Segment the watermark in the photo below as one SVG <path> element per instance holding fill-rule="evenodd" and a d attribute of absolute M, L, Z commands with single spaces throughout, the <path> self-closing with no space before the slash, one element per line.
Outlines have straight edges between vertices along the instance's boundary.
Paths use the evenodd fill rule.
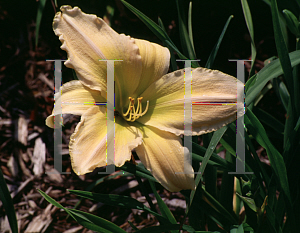
<path fill-rule="evenodd" d="M 184 172 L 175 172 L 175 174 L 190 174 L 189 170 L 192 165 L 192 75 L 191 62 L 194 61 L 201 61 L 199 60 L 181 60 L 179 59 L 175 61 L 182 61 L 185 63 L 184 78 L 184 149 L 183 153 L 184 159 Z M 197 174 L 201 172 L 199 172 L 194 172 L 191 174 Z"/>
<path fill-rule="evenodd" d="M 114 172 L 115 172 L 115 165 L 114 167 L 115 161 L 115 119 L 114 115 L 115 103 L 114 79 L 114 62 L 118 61 L 118 62 L 123 60 L 105 60 L 103 59 L 98 61 L 106 62 L 107 66 L 107 122 L 106 120 L 107 128 L 106 149 L 106 159 L 107 163 L 106 170 L 105 172 L 98 172 L 98 174 L 110 174 Z"/>
<path fill-rule="evenodd" d="M 71 174 L 71 172 L 63 172 L 62 169 L 62 116 L 62 106 L 61 99 L 55 99 L 55 96 L 59 93 L 61 93 L 62 79 L 62 62 L 66 60 L 47 60 L 45 61 L 49 61 L 53 62 L 54 61 L 54 87 L 55 93 L 54 98 L 57 112 L 54 116 L 54 168 L 55 168 L 54 172 L 47 172 L 45 173 L 57 174 L 57 172 L 61 174 Z"/>
<path fill-rule="evenodd" d="M 242 107 L 241 107 L 237 105 L 237 110 L 236 131 L 236 171 L 234 172 L 229 172 L 229 174 L 253 174 L 253 172 L 245 172 L 245 135 L 244 137 L 245 129 L 244 121 L 245 107 L 245 98 L 244 87 L 237 85 L 237 93 L 242 93 L 241 95 L 237 95 L 237 103 L 244 103 Z M 233 59 L 228 61 L 233 61 L 237 62 L 237 79 L 243 83 L 245 83 L 244 62 L 247 61 L 253 61 L 251 60 L 236 60 Z M 239 88 L 244 88 L 242 89 Z"/>
<path fill-rule="evenodd" d="M 92 103 L 95 105 L 107 105 L 107 122 L 106 147 L 106 162 L 107 164 L 105 172 L 97 172 L 100 174 L 110 174 L 116 171 L 114 166 L 115 156 L 115 118 L 114 114 L 115 108 L 114 73 L 114 62 L 118 62 L 123 60 L 110 60 L 102 59 L 98 61 L 107 63 L 107 103 Z M 185 62 L 184 81 L 184 143 L 184 172 L 176 172 L 176 174 L 190 174 L 189 169 L 192 165 L 192 83 L 192 74 L 191 61 L 201 61 L 199 60 L 176 60 Z M 238 116 L 236 123 L 236 157 L 237 155 L 236 164 L 236 172 L 229 172 L 229 174 L 253 174 L 253 172 L 245 172 L 245 145 L 244 130 L 245 132 L 244 120 L 245 106 L 241 107 L 237 105 L 237 112 Z M 62 147 L 62 104 L 86 104 L 84 103 L 62 103 L 60 98 L 55 101 L 55 108 L 56 110 L 54 118 L 54 168 L 61 174 L 70 174 L 70 172 L 62 172 L 62 155 L 61 151 Z M 54 62 L 55 94 L 61 92 L 62 78 L 62 74 L 61 69 L 63 60 L 56 59 L 58 60 L 45 60 Z M 228 60 L 237 62 L 237 79 L 243 83 L 245 82 L 244 67 L 244 62 L 250 60 Z M 242 95 L 237 95 L 237 103 L 245 103 L 244 101 L 245 97 L 244 90 L 240 90 L 241 86 L 237 84 L 237 93 L 242 93 Z M 193 174 L 201 173 L 199 172 L 194 172 Z"/>

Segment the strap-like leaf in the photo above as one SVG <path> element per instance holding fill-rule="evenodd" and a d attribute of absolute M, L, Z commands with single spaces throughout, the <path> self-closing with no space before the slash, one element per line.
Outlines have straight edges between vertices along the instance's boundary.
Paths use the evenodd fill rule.
<path fill-rule="evenodd" d="M 161 212 L 164 217 L 168 219 L 170 223 L 174 224 L 178 223 L 177 222 L 172 213 L 165 203 L 162 199 L 157 192 L 155 185 L 155 183 L 149 180 L 151 188 L 157 200 L 158 205 Z"/>
<path fill-rule="evenodd" d="M 124 164 L 120 169 L 128 172 L 138 176 L 140 177 L 147 178 L 149 180 L 153 180 L 151 181 L 157 182 L 157 181 L 152 175 L 149 171 L 142 166 L 138 166 L 127 162 L 127 163 Z"/>
<path fill-rule="evenodd" d="M 286 23 L 291 32 L 297 37 L 299 38 L 300 36 L 300 24 L 295 15 L 290 11 L 286 9 L 284 11 L 283 9 L 283 14 L 286 20 Z"/>
<path fill-rule="evenodd" d="M 39 3 L 37 12 L 36 23 L 36 27 L 35 44 L 37 48 L 38 42 L 39 33 L 42 17 L 43 12 L 46 2 L 46 0 L 40 0 Z"/>
<path fill-rule="evenodd" d="M 276 59 L 266 66 L 256 74 L 254 79 L 251 78 L 246 84 L 247 87 L 247 83 L 251 81 L 251 87 L 248 87 L 247 91 L 246 93 L 246 97 L 245 101 L 247 106 L 249 106 L 255 98 L 263 88 L 268 81 L 283 74 L 283 70 L 280 64 L 280 63 L 279 59 Z M 300 51 L 296 51 L 289 53 L 289 55 L 291 62 L 293 68 L 296 65 L 300 64 Z"/>
<path fill-rule="evenodd" d="M 12 232 L 13 233 L 18 233 L 18 225 L 17 223 L 15 211 L 12 199 L 6 184 L 1 168 L 0 169 L 0 199 L 2 202 L 7 215 Z"/>
<path fill-rule="evenodd" d="M 192 45 L 188 32 L 186 24 L 186 20 L 184 10 L 183 2 L 179 0 L 176 0 L 176 3 L 178 14 L 179 31 L 181 43 L 182 48 L 185 55 L 188 56 L 189 59 L 195 60 L 196 58 L 195 52 Z"/>
<path fill-rule="evenodd" d="M 118 233 L 126 233 L 125 231 L 113 223 L 109 221 L 91 214 L 87 213 L 74 209 L 69 209 L 64 207 L 53 199 L 47 195 L 47 194 L 40 190 L 38 190 L 43 197 L 49 202 L 55 206 L 61 209 L 63 209 L 73 218 L 80 224 L 85 227 L 89 229 L 97 232 Z"/>
<path fill-rule="evenodd" d="M 287 177 L 287 172 L 284 161 L 282 156 L 270 142 L 265 130 L 259 121 L 249 108 L 245 116 L 245 124 L 247 128 L 259 144 L 265 148 L 273 170 L 275 174 L 277 180 L 284 194 L 285 198 L 285 202 L 287 209 L 287 213 L 289 219 L 290 217 L 292 224 L 294 221 L 294 217 L 292 207 L 292 203 L 290 193 L 289 185 Z"/>
<path fill-rule="evenodd" d="M 231 15 L 226 22 L 221 34 L 216 44 L 211 52 L 206 64 L 205 67 L 211 69 L 213 65 L 215 58 L 219 49 L 220 45 L 222 41 L 226 31 L 232 18 L 233 18 L 233 15 Z"/>
<path fill-rule="evenodd" d="M 203 162 L 202 163 L 198 172 L 200 172 L 200 174 L 198 174 L 195 180 L 196 186 L 197 187 L 198 187 L 206 166 L 207 165 L 209 160 L 217 145 L 217 144 L 220 140 L 227 129 L 227 126 L 224 126 L 224 127 L 215 132 L 214 133 L 210 142 L 209 146 L 206 151 Z M 193 190 L 191 191 L 190 200 L 190 205 L 192 205 L 194 196 L 196 191 L 197 190 Z M 187 214 L 189 210 L 189 206 L 187 206 L 186 210 L 186 214 Z"/>
<path fill-rule="evenodd" d="M 290 59 L 286 43 L 284 39 L 283 33 L 281 29 L 279 15 L 277 4 L 277 0 L 271 0 L 271 7 L 273 24 L 275 40 L 277 50 L 279 58 L 283 71 L 288 90 L 291 96 L 292 112 L 295 113 L 295 102 L 294 98 L 293 79 L 292 68 Z"/>
<path fill-rule="evenodd" d="M 243 11 L 247 27 L 250 35 L 251 41 L 251 57 L 252 61 L 251 66 L 250 75 L 251 77 L 254 73 L 254 65 L 256 57 L 256 50 L 254 38 L 254 30 L 252 20 L 252 18 L 249 6 L 247 0 L 241 0 L 242 6 Z"/>
<path fill-rule="evenodd" d="M 123 207 L 123 208 L 136 209 L 142 210 L 152 214 L 160 219 L 163 218 L 161 215 L 153 211 L 144 205 L 140 202 L 130 197 L 112 194 L 102 194 L 89 192 L 85 191 L 75 190 L 68 190 L 69 192 L 84 198 L 86 198 L 94 201 L 103 203 L 109 205 Z"/>
<path fill-rule="evenodd" d="M 126 233 L 126 231 L 125 231 L 113 223 L 107 220 L 91 214 L 81 211 L 74 209 L 68 209 L 72 216 L 78 223 L 87 228 L 93 231 L 109 233 Z"/>
<path fill-rule="evenodd" d="M 148 17 L 140 11 L 134 7 L 130 4 L 123 0 L 120 1 L 131 11 L 148 27 L 162 42 L 166 43 L 167 47 L 171 50 L 175 51 L 178 55 L 180 59 L 182 59 L 187 60 L 188 58 L 182 54 L 172 41 L 164 30 L 158 25 L 154 22 Z M 196 68 L 200 66 L 198 64 L 197 62 L 192 62 L 192 68 Z"/>

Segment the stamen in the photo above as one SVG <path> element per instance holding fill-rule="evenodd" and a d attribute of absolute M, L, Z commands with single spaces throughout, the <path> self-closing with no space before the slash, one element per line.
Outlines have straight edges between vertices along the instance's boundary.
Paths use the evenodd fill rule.
<path fill-rule="evenodd" d="M 132 109 L 131 106 L 131 99 L 133 98 L 129 97 L 130 103 L 129 101 L 128 111 L 124 114 L 123 112 L 123 116 L 127 116 L 131 109 Z"/>
<path fill-rule="evenodd" d="M 138 112 L 137 110 L 137 115 L 140 115 L 142 111 L 142 106 L 141 102 L 143 98 L 144 97 L 140 97 L 139 99 L 138 97 L 138 104 L 137 108 Z"/>
<path fill-rule="evenodd" d="M 129 117 L 128 121 L 131 121 L 132 113 L 133 106 L 130 106 L 130 110 Z"/>
<path fill-rule="evenodd" d="M 135 121 L 136 117 L 136 110 L 134 104 L 133 107 L 132 105 L 133 109 L 131 113 L 131 116 L 134 118 L 130 121 Z"/>
<path fill-rule="evenodd" d="M 136 109 L 135 114 L 136 115 L 140 113 L 141 103 L 141 101 L 139 97 L 138 100 L 138 104 Z"/>
<path fill-rule="evenodd" d="M 135 103 L 134 98 L 129 97 L 130 102 L 128 108 L 127 112 L 123 114 L 125 120 L 133 122 L 134 121 L 145 114 L 146 114 L 147 111 L 149 106 L 149 101 L 147 101 L 147 104 L 145 109 L 142 113 L 142 101 L 143 97 L 137 98 L 138 102 L 136 107 L 135 108 L 134 101 Z"/>
<path fill-rule="evenodd" d="M 149 101 L 148 99 L 146 107 L 143 113 L 141 113 L 141 117 L 142 115 L 143 117 L 144 113 L 145 115 L 148 110 L 149 105 Z M 142 111 L 142 108 L 141 109 Z"/>

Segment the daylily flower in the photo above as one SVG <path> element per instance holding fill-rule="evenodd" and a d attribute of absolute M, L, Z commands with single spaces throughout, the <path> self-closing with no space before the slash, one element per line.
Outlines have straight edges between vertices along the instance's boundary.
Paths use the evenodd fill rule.
<path fill-rule="evenodd" d="M 131 159 L 131 154 L 134 149 L 144 165 L 162 185 L 171 191 L 176 191 L 195 188 L 193 169 L 189 162 L 184 160 L 184 148 L 180 137 L 184 132 L 184 70 L 180 70 L 167 74 L 169 66 L 170 54 L 168 49 L 157 44 L 123 35 L 117 33 L 101 19 L 93 15 L 83 13 L 78 7 L 62 6 L 60 12 L 56 14 L 53 25 L 54 31 L 62 43 L 61 49 L 67 51 L 68 59 L 65 63 L 66 66 L 75 70 L 79 81 L 72 81 L 64 84 L 61 88 L 61 92 L 55 96 L 55 101 L 62 101 L 62 114 L 70 114 L 81 115 L 81 120 L 78 124 L 70 140 L 69 149 L 74 172 L 79 175 L 91 172 L 97 167 L 106 166 L 106 106 L 85 104 L 84 103 L 106 102 L 106 87 L 107 71 L 106 62 L 100 62 L 99 59 L 118 59 L 124 61 L 115 63 L 115 166 L 121 166 L 127 161 Z M 205 103 L 212 102 L 225 103 L 237 101 L 237 85 L 243 85 L 237 79 L 221 72 L 202 68 L 197 68 L 192 71 L 192 102 Z M 198 135 L 214 131 L 235 120 L 237 115 L 237 105 L 196 104 L 192 108 L 192 135 Z M 53 127 L 53 116 L 60 114 L 59 106 L 55 105 L 53 112 L 45 121 L 48 126 Z M 184 173 L 185 162 L 190 174 L 177 174 Z M 243 109 L 243 103 L 237 103 L 239 108 Z M 82 103 L 74 105 L 67 105 L 63 103 Z"/>

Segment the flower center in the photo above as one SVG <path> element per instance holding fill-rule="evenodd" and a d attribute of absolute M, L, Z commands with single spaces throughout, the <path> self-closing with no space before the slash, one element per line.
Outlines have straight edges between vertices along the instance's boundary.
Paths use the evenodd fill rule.
<path fill-rule="evenodd" d="M 143 97 L 137 98 L 137 105 L 135 109 L 135 102 L 134 98 L 129 97 L 130 102 L 129 103 L 128 109 L 126 113 L 123 112 L 123 116 L 125 120 L 133 122 L 134 121 L 140 117 L 146 114 L 147 111 L 149 106 L 149 101 L 147 101 L 147 104 L 145 109 L 142 113 L 142 101 Z"/>

